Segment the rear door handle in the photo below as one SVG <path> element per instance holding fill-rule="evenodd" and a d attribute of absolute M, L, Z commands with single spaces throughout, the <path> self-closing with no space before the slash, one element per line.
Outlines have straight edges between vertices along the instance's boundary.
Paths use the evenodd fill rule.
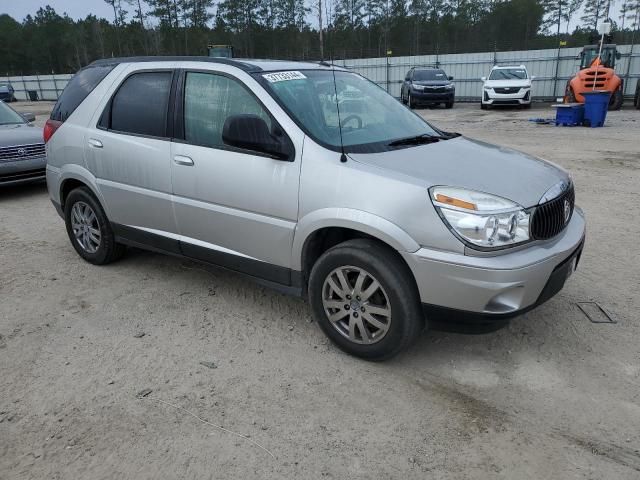
<path fill-rule="evenodd" d="M 193 166 L 194 162 L 190 157 L 181 155 L 175 155 L 173 160 L 175 164 L 179 165 L 188 166 Z"/>
<path fill-rule="evenodd" d="M 103 143 L 100 141 L 96 139 L 91 138 L 88 140 L 88 144 L 93 147 L 96 148 L 103 148 Z"/>

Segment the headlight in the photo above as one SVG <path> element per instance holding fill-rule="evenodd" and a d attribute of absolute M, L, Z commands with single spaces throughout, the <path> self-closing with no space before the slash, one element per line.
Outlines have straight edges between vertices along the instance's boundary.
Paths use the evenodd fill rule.
<path fill-rule="evenodd" d="M 459 237 L 462 241 L 484 249 L 495 249 L 504 248 L 525 242 L 530 239 L 529 230 L 530 213 L 518 204 L 506 199 L 485 193 L 458 188 L 438 186 L 430 189 L 431 200 L 442 218 L 455 235 Z"/>
<path fill-rule="evenodd" d="M 416 90 L 420 91 L 424 90 L 424 86 L 418 85 L 416 85 L 412 84 L 412 87 Z"/>
<path fill-rule="evenodd" d="M 445 85 L 445 88 L 448 89 L 453 89 L 454 87 L 454 85 L 453 84 L 452 84 Z"/>

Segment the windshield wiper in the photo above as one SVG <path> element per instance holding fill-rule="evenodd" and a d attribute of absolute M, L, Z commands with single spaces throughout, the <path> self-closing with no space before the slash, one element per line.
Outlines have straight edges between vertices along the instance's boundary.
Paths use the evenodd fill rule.
<path fill-rule="evenodd" d="M 415 136 L 408 137 L 395 140 L 387 144 L 387 146 L 414 145 L 433 143 L 437 142 L 441 140 L 448 140 L 453 137 L 448 136 L 444 136 L 427 134 L 423 134 Z"/>

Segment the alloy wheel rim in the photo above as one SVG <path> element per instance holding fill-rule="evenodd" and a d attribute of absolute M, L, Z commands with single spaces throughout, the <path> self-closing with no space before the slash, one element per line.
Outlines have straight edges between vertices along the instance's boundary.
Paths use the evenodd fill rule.
<path fill-rule="evenodd" d="M 79 201 L 74 204 L 71 210 L 71 223 L 74 236 L 76 241 L 83 250 L 89 253 L 95 253 L 99 248 L 101 241 L 101 231 L 96 214 L 90 206 L 84 202 Z"/>
<path fill-rule="evenodd" d="M 373 344 L 382 340 L 389 330 L 392 321 L 391 306 L 388 295 L 377 279 L 371 274 L 362 268 L 353 266 L 341 266 L 329 273 L 324 282 L 322 290 L 322 300 L 325 313 L 331 325 L 344 337 L 356 344 Z"/>

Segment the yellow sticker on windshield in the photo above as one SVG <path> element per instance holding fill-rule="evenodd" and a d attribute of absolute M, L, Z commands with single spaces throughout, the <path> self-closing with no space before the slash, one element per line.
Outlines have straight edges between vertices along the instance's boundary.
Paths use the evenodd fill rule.
<path fill-rule="evenodd" d="M 279 72 L 264 74 L 261 76 L 271 83 L 275 83 L 277 82 L 293 80 L 302 79 L 308 78 L 299 71 L 282 71 L 284 72 Z"/>

